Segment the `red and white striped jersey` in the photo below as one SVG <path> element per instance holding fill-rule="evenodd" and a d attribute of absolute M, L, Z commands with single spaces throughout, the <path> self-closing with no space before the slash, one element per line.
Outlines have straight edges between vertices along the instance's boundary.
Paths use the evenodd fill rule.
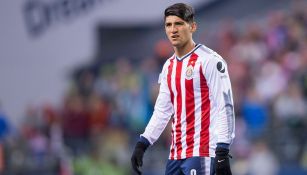
<path fill-rule="evenodd" d="M 172 117 L 172 143 L 170 149 L 170 159 L 181 159 L 198 156 L 211 157 L 215 157 L 215 149 L 217 143 L 227 143 L 231 144 L 234 137 L 234 113 L 231 86 L 226 63 L 217 53 L 203 45 L 198 44 L 193 50 L 181 58 L 174 55 L 165 62 L 159 79 L 160 89 L 155 106 L 153 114 L 142 136 L 144 137 L 152 144 L 157 140 L 165 128 L 170 118 Z"/>

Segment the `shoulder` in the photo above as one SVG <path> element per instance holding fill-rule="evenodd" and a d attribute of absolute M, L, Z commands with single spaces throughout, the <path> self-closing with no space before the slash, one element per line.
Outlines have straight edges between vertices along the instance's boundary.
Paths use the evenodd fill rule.
<path fill-rule="evenodd" d="M 168 68 L 168 67 L 172 62 L 175 58 L 175 55 L 174 54 L 166 60 L 163 66 L 163 69 L 161 70 L 164 70 Z"/>
<path fill-rule="evenodd" d="M 216 52 L 208 47 L 202 44 L 201 45 L 197 50 L 195 53 L 198 55 L 203 62 L 204 65 L 206 65 L 210 63 L 217 64 L 218 62 L 222 62 L 222 63 L 226 64 L 225 60 Z"/>
<path fill-rule="evenodd" d="M 195 53 L 204 59 L 211 59 L 224 60 L 218 53 L 206 46 L 202 44 L 200 44 L 200 46 Z"/>
<path fill-rule="evenodd" d="M 172 63 L 175 58 L 175 56 L 173 55 L 167 59 L 164 64 L 162 68 L 162 70 L 159 76 L 159 84 L 161 80 L 161 78 L 165 78 L 167 74 L 169 65 Z"/>

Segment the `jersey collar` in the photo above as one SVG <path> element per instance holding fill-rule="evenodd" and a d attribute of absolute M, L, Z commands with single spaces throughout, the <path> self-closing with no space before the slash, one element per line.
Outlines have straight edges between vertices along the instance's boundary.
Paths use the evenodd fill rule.
<path fill-rule="evenodd" d="M 188 53 L 185 55 L 181 57 L 178 57 L 176 54 L 175 56 L 178 61 L 182 61 L 184 59 L 189 56 L 202 45 L 200 44 L 196 44 L 193 50 L 192 50 Z"/>

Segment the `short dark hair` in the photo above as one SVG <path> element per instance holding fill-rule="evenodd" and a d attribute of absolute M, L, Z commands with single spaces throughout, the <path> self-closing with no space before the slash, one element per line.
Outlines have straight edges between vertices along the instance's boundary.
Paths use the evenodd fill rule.
<path fill-rule="evenodd" d="M 164 12 L 164 20 L 165 20 L 167 16 L 176 16 L 180 18 L 189 23 L 194 22 L 194 11 L 193 7 L 190 6 L 186 4 L 182 3 L 176 3 L 166 8 Z"/>

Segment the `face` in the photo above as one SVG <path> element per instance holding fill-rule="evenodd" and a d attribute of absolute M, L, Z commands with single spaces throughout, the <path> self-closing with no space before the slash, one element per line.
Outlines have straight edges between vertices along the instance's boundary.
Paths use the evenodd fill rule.
<path fill-rule="evenodd" d="M 185 46 L 188 42 L 193 42 L 192 39 L 192 35 L 194 31 L 195 33 L 196 28 L 196 24 L 194 23 L 189 23 L 180 18 L 176 16 L 167 16 L 165 19 L 165 31 L 168 38 L 171 43 L 174 47 L 181 47 Z"/>

